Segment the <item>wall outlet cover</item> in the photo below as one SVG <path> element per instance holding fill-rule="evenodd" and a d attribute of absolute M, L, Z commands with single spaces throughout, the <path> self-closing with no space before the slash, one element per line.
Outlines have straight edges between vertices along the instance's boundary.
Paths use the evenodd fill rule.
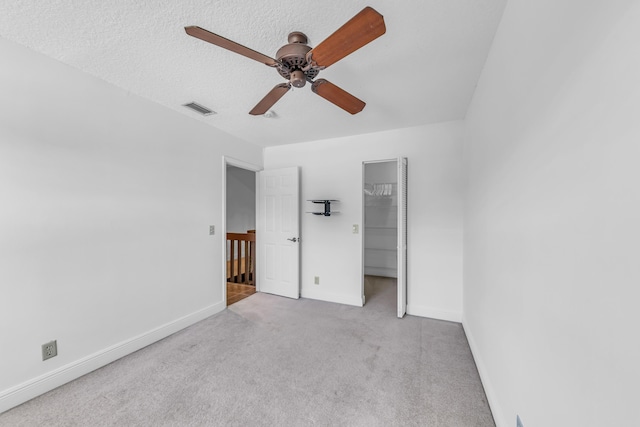
<path fill-rule="evenodd" d="M 215 227 L 214 225 L 210 225 L 209 229 L 209 233 L 210 235 L 214 235 L 215 233 Z"/>
<path fill-rule="evenodd" d="M 314 283 L 315 285 L 319 285 L 319 280 L 320 280 L 319 276 L 314 276 Z"/>
<path fill-rule="evenodd" d="M 42 345 L 42 359 L 43 361 L 51 358 L 57 356 L 57 341 L 55 340 L 53 341 L 52 341 Z"/>

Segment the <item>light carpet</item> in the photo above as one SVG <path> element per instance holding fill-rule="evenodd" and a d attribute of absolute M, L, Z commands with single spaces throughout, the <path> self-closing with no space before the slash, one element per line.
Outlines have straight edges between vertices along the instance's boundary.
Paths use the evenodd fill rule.
<path fill-rule="evenodd" d="M 366 277 L 367 304 L 362 308 L 305 299 L 295 300 L 258 293 L 235 304 L 224 311 L 143 349 L 0 415 L 0 426 L 399 426 L 494 426 L 494 422 L 461 324 L 409 316 L 399 320 L 395 316 L 395 281 Z"/>

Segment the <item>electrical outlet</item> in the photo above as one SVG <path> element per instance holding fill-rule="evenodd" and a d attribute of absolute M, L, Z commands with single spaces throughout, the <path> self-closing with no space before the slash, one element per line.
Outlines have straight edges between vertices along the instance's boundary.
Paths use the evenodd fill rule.
<path fill-rule="evenodd" d="M 517 416 L 517 420 L 516 418 L 517 423 L 517 427 L 524 427 L 522 422 L 518 414 Z"/>
<path fill-rule="evenodd" d="M 209 235 L 214 235 L 215 233 L 215 227 L 214 225 L 210 225 L 209 230 Z"/>
<path fill-rule="evenodd" d="M 319 276 L 315 276 L 314 279 L 314 283 L 315 285 L 319 285 L 320 280 Z"/>
<path fill-rule="evenodd" d="M 354 234 L 358 234 L 359 232 L 359 225 L 357 224 L 353 224 L 352 229 L 352 233 Z"/>
<path fill-rule="evenodd" d="M 51 358 L 57 356 L 57 341 L 55 340 L 48 343 L 42 345 L 42 359 L 43 361 Z"/>

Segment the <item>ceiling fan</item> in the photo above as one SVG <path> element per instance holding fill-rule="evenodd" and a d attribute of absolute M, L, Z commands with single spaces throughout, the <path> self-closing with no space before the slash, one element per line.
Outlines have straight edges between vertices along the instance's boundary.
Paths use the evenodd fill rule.
<path fill-rule="evenodd" d="M 197 26 L 188 26 L 184 28 L 188 35 L 229 50 L 275 68 L 288 81 L 277 85 L 248 113 L 254 115 L 263 115 L 292 87 L 301 88 L 309 81 L 313 92 L 353 115 L 359 112 L 366 106 L 364 102 L 325 79 L 315 79 L 319 72 L 374 40 L 385 33 L 386 29 L 382 15 L 370 7 L 366 7 L 313 49 L 307 45 L 308 40 L 305 34 L 296 31 L 289 34 L 288 43 L 278 50 L 275 59 L 220 36 Z"/>

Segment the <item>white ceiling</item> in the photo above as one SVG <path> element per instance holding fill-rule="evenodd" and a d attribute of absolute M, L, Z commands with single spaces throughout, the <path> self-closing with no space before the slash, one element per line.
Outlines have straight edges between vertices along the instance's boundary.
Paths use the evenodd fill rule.
<path fill-rule="evenodd" d="M 1 0 L 0 5 L 0 36 L 31 48 L 129 91 L 258 145 L 267 146 L 353 135 L 464 118 L 465 114 L 507 0 L 405 0 L 392 2 L 381 0 L 268 1 L 246 0 L 225 1 L 219 0 L 119 0 L 101 1 L 79 0 L 17 1 Z M 255 117 L 247 114 L 275 84 L 286 82 L 275 69 L 186 35 L 183 26 L 197 25 L 272 57 L 291 31 L 302 31 L 308 36 L 310 47 L 316 45 L 366 6 L 371 6 L 384 16 L 387 30 L 386 34 L 323 71 L 319 75 L 368 103 L 363 111 L 354 117 L 311 92 L 310 85 L 288 92 L 273 108 L 276 118 Z M 193 100 L 216 111 L 217 115 L 201 117 L 181 105 Z"/>

